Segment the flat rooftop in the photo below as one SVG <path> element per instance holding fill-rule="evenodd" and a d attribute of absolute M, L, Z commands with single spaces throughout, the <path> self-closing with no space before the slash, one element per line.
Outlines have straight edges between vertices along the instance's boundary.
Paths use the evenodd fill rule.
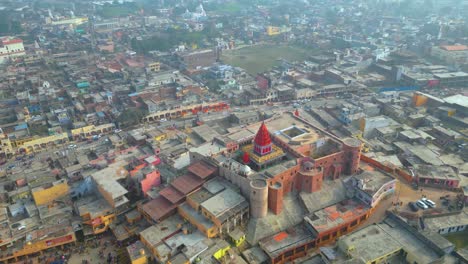
<path fill-rule="evenodd" d="M 432 231 L 437 232 L 442 229 L 453 227 L 468 225 L 468 210 L 466 207 L 460 214 L 450 215 L 438 217 L 424 218 L 424 221 L 427 228 Z"/>
<path fill-rule="evenodd" d="M 195 127 L 192 128 L 192 131 L 205 142 L 210 142 L 216 137 L 220 136 L 220 134 L 210 126 L 209 126 L 205 124 Z"/>
<path fill-rule="evenodd" d="M 126 248 L 132 262 L 138 259 L 143 257 L 148 256 L 149 251 L 140 240 L 137 240 L 136 242 L 130 245 Z"/>
<path fill-rule="evenodd" d="M 389 176 L 388 176 L 381 172 L 375 170 L 371 171 L 365 171 L 360 174 L 352 176 L 359 180 L 362 180 L 365 184 L 363 190 L 365 192 L 371 195 L 372 196 L 385 184 L 389 182 L 394 181 L 395 179 Z"/>
<path fill-rule="evenodd" d="M 267 238 L 262 239 L 259 243 L 260 247 L 272 258 L 274 258 L 284 252 L 288 250 L 315 240 L 316 236 L 309 231 L 303 224 L 300 224 Z"/>
<path fill-rule="evenodd" d="M 127 171 L 123 169 L 123 165 L 127 162 L 117 162 L 112 164 L 108 167 L 98 171 L 92 174 L 91 176 L 98 185 L 109 194 L 110 194 L 113 199 L 120 197 L 128 193 L 128 191 L 117 182 L 118 179 L 125 178 L 127 174 Z"/>
<path fill-rule="evenodd" d="M 344 251 L 348 253 L 354 258 L 363 260 L 363 263 L 369 263 L 382 256 L 392 253 L 401 249 L 402 245 L 387 233 L 378 225 L 371 225 L 350 234 L 340 237 L 338 243 L 339 247 Z"/>
<path fill-rule="evenodd" d="M 319 191 L 311 193 L 307 193 L 301 192 L 299 195 L 299 199 L 301 199 L 308 213 L 312 213 L 318 210 L 337 203 L 346 199 L 346 187 L 343 183 L 341 179 L 332 181 L 328 180 L 323 181 L 322 187 Z"/>
<path fill-rule="evenodd" d="M 244 203 L 248 204 L 245 198 L 241 195 L 233 190 L 229 188 L 212 197 L 201 204 L 202 207 L 215 216 L 219 217 L 224 214 L 226 214 L 230 210 L 234 209 L 235 207 Z"/>
<path fill-rule="evenodd" d="M 181 210 L 187 214 L 192 218 L 198 223 L 205 227 L 205 229 L 209 229 L 209 228 L 213 227 L 214 224 L 209 219 L 205 217 L 198 211 L 197 211 L 190 206 L 189 204 L 185 202 L 179 206 L 179 210 Z"/>
<path fill-rule="evenodd" d="M 459 176 L 457 174 L 454 169 L 450 166 L 442 166 L 422 165 L 418 165 L 416 168 L 416 172 L 420 178 L 429 178 L 441 180 L 460 180 Z"/>
<path fill-rule="evenodd" d="M 370 208 L 366 205 L 356 200 L 349 199 L 317 211 L 311 215 L 304 218 L 305 221 L 309 224 L 319 233 L 324 232 L 331 229 L 341 225 L 342 224 L 348 222 L 365 214 Z"/>
<path fill-rule="evenodd" d="M 176 214 L 162 221 L 157 224 L 150 227 L 142 231 L 140 235 L 148 244 L 154 247 L 163 242 L 163 240 L 179 231 L 184 223 L 184 219 Z"/>
<path fill-rule="evenodd" d="M 82 216 L 86 214 L 90 214 L 91 219 L 104 215 L 107 213 L 112 211 L 113 209 L 108 203 L 107 201 L 101 198 L 99 198 L 95 196 L 91 196 L 83 199 L 81 199 L 77 201 L 79 213 Z"/>
<path fill-rule="evenodd" d="M 379 225 L 386 234 L 401 244 L 402 248 L 406 251 L 410 252 L 416 256 L 416 258 L 420 260 L 420 263 L 430 263 L 440 258 L 440 256 L 434 252 L 434 250 L 430 248 L 420 240 L 413 234 L 409 232 L 403 227 L 397 223 L 393 220 L 387 218 L 384 223 Z"/>

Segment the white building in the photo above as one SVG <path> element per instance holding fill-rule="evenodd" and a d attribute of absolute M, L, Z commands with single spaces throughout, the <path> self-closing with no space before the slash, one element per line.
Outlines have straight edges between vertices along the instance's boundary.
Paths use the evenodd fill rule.
<path fill-rule="evenodd" d="M 22 40 L 17 38 L 6 36 L 4 37 L 0 37 L 0 63 L 4 63 L 10 59 L 11 58 L 20 57 L 18 56 L 23 56 L 26 54 L 24 49 L 23 42 Z"/>

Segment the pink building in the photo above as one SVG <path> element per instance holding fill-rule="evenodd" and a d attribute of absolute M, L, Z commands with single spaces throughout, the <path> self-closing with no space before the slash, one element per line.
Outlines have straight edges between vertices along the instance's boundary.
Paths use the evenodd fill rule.
<path fill-rule="evenodd" d="M 143 194 L 146 198 L 147 195 L 147 193 L 152 187 L 156 187 L 160 185 L 161 184 L 161 180 L 160 173 L 158 170 L 155 170 L 151 172 L 147 174 L 146 174 L 144 179 L 140 181 L 141 186 L 141 190 Z"/>

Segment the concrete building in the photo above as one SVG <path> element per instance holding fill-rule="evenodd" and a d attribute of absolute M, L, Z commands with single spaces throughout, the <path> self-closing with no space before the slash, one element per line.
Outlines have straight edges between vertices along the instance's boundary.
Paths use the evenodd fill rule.
<path fill-rule="evenodd" d="M 255 112 L 238 112 L 232 113 L 230 119 L 231 117 L 232 122 L 237 124 L 241 125 L 258 122 L 260 120 L 260 116 L 257 112 L 253 111 Z"/>
<path fill-rule="evenodd" d="M 354 175 L 349 179 L 348 183 L 354 188 L 355 192 L 354 196 L 366 204 L 371 207 L 375 207 L 381 200 L 391 195 L 395 192 L 397 180 L 378 171 L 365 171 L 360 174 Z"/>
<path fill-rule="evenodd" d="M 6 62 L 11 59 L 26 55 L 26 53 L 23 44 L 23 40 L 17 38 L 6 36 L 0 38 L 0 64 Z"/>
<path fill-rule="evenodd" d="M 228 233 L 233 230 L 239 225 L 245 224 L 249 217 L 249 205 L 246 199 L 234 191 L 227 182 L 214 179 L 204 184 L 202 188 L 188 196 L 186 202 L 182 204 L 178 207 L 178 213 L 188 221 L 194 225 L 202 233 L 209 238 Z"/>
<path fill-rule="evenodd" d="M 465 231 L 468 227 L 468 211 L 465 207 L 460 213 L 451 215 L 441 216 L 434 215 L 433 217 L 429 216 L 424 218 L 424 222 L 427 229 L 440 234 L 445 234 L 457 232 L 461 232 Z"/>
<path fill-rule="evenodd" d="M 364 139 L 365 138 L 371 138 L 375 133 L 375 129 L 389 126 L 394 124 L 396 123 L 392 119 L 385 116 L 378 116 L 374 117 L 370 117 L 362 118 L 360 122 L 360 130 L 362 131 Z"/>
<path fill-rule="evenodd" d="M 399 263 L 445 263 L 445 255 L 450 253 L 455 248 L 452 244 L 436 233 L 424 231 L 421 233 L 409 226 L 397 216 L 389 217 L 382 223 L 375 225 L 371 225 L 353 233 L 342 237 L 338 241 L 338 247 L 341 252 L 360 263 L 383 263 L 395 261 Z"/>
<path fill-rule="evenodd" d="M 202 50 L 190 52 L 182 52 L 177 54 L 179 60 L 183 69 L 192 70 L 197 70 L 198 68 L 211 66 L 211 65 L 217 61 L 218 57 L 217 51 L 212 49 L 205 49 L 207 50 Z"/>
<path fill-rule="evenodd" d="M 53 202 L 57 199 L 63 196 L 68 195 L 69 189 L 68 183 L 65 180 L 61 179 L 63 180 L 56 181 L 50 184 L 44 186 L 40 186 L 32 189 L 31 191 L 34 201 L 38 206 L 42 205 L 46 205 Z"/>
<path fill-rule="evenodd" d="M 464 72 L 449 72 L 447 73 L 440 73 L 434 74 L 434 77 L 438 80 L 440 88 L 441 87 L 463 87 L 468 81 L 468 73 Z M 468 62 L 468 51 L 467 53 L 467 64 Z"/>
<path fill-rule="evenodd" d="M 461 180 L 457 172 L 450 166 L 445 166 L 423 165 L 418 165 L 415 167 L 416 179 L 417 183 L 422 186 L 428 186 L 433 187 L 450 189 L 454 188 L 458 188 Z"/>
<path fill-rule="evenodd" d="M 449 64 L 454 65 L 460 65 L 467 64 L 468 62 L 468 46 L 464 45 L 453 45 L 449 46 L 447 45 L 445 46 L 438 46 L 432 47 L 431 52 L 431 56 L 435 57 Z"/>

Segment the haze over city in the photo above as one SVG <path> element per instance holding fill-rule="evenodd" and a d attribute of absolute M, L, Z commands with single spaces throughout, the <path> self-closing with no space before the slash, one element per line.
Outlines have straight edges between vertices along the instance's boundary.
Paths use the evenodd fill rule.
<path fill-rule="evenodd" d="M 468 1 L 464 0 L 53 0 L 0 0 L 0 263 L 35 264 L 194 264 L 285 264 L 468 263 L 468 110 Z"/>

